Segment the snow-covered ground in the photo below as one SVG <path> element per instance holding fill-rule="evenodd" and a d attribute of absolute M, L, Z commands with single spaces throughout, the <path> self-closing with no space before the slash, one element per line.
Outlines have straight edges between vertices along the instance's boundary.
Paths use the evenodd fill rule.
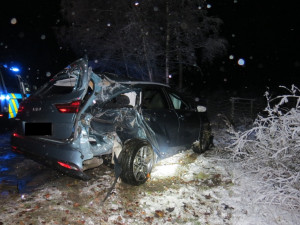
<path fill-rule="evenodd" d="M 103 166 L 90 172 L 97 177 L 87 182 L 81 181 L 62 176 L 53 181 L 46 184 L 31 194 L 21 194 L 2 199 L 0 205 L 0 224 L 128 224 L 254 224 L 300 224 L 300 218 L 299 211 L 285 209 L 279 206 L 260 204 L 254 201 L 256 193 L 252 189 L 258 185 L 253 175 L 244 170 L 238 162 L 233 162 L 230 156 L 223 148 L 226 143 L 226 135 L 220 131 L 216 136 L 214 148 L 202 155 L 195 154 L 190 150 L 180 153 L 159 162 L 155 167 L 148 182 L 141 186 L 135 187 L 118 182 L 112 194 L 104 203 L 102 202 L 114 178 L 112 169 Z"/>

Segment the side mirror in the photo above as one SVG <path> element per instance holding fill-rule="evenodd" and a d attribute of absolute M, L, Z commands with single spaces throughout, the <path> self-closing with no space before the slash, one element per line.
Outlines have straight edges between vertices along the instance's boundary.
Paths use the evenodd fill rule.
<path fill-rule="evenodd" d="M 202 106 L 198 105 L 197 108 L 197 112 L 206 112 L 207 108 L 204 106 Z"/>

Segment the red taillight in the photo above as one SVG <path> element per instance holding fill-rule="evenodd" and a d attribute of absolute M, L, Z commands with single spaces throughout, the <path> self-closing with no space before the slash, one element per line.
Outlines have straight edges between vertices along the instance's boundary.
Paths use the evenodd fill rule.
<path fill-rule="evenodd" d="M 76 100 L 78 101 L 74 101 L 70 103 L 61 104 L 57 104 L 55 105 L 56 107 L 59 111 L 59 112 L 64 113 L 76 113 L 80 110 L 79 109 L 81 102 L 80 100 Z"/>
<path fill-rule="evenodd" d="M 77 170 L 78 172 L 78 168 L 76 168 L 76 167 L 66 163 L 59 161 L 56 162 L 61 166 L 66 168 L 69 169 Z"/>
<path fill-rule="evenodd" d="M 18 109 L 18 113 L 20 113 L 24 111 L 25 107 L 22 105 L 20 105 Z"/>
<path fill-rule="evenodd" d="M 3 117 L 5 115 L 1 114 L 0 113 L 0 117 Z"/>
<path fill-rule="evenodd" d="M 58 164 L 62 166 L 63 167 L 68 168 L 66 169 L 71 169 L 71 166 L 65 163 L 58 161 Z"/>
<path fill-rule="evenodd" d="M 23 154 L 23 152 L 19 150 L 16 146 L 11 146 L 11 150 L 16 153 Z"/>
<path fill-rule="evenodd" d="M 13 133 L 12 135 L 13 137 L 22 138 L 22 136 L 21 135 L 17 133 Z"/>

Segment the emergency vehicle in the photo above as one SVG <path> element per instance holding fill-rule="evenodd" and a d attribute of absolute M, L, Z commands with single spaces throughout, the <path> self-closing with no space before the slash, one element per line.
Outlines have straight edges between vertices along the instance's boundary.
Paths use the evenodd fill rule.
<path fill-rule="evenodd" d="M 26 98 L 26 87 L 27 85 L 22 78 L 19 73 L 21 71 L 16 67 L 9 67 L 5 65 L 0 65 L 0 126 L 3 126 L 5 121 L 6 122 L 15 117 L 18 111 L 19 105 L 22 100 Z"/>

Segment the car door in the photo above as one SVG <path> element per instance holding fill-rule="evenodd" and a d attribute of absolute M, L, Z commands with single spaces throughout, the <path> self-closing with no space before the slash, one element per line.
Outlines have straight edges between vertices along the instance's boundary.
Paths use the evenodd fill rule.
<path fill-rule="evenodd" d="M 143 116 L 146 122 L 154 132 L 159 146 L 162 152 L 165 148 L 176 146 L 178 143 L 178 135 L 179 123 L 178 118 L 175 112 L 171 109 L 169 104 L 163 91 L 159 86 L 149 86 L 142 89 L 141 107 Z"/>
<path fill-rule="evenodd" d="M 177 93 L 170 89 L 166 89 L 166 91 L 174 111 L 175 111 L 178 117 L 179 121 L 179 136 L 178 141 L 180 145 L 183 145 L 187 146 L 191 145 L 194 141 L 198 139 L 200 130 L 200 113 L 199 113 L 195 110 L 191 109 L 191 108 L 187 101 L 178 93 Z"/>

